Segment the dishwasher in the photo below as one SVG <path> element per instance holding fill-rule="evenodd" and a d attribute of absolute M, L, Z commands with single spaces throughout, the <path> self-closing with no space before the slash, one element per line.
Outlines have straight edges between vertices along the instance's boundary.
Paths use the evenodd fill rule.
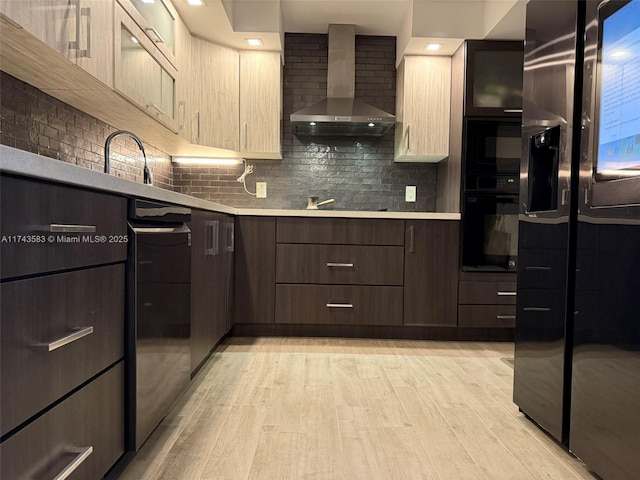
<path fill-rule="evenodd" d="M 127 451 L 137 451 L 170 410 L 171 406 L 188 385 L 190 378 L 191 259 L 191 232 L 185 223 L 190 221 L 191 209 L 152 201 L 135 199 L 129 202 L 129 237 L 127 275 L 126 374 L 126 437 Z"/>

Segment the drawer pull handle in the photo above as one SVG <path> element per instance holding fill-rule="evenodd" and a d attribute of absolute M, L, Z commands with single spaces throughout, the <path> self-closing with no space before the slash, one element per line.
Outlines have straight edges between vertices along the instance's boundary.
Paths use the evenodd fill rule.
<path fill-rule="evenodd" d="M 62 224 L 51 224 L 48 232 L 55 233 L 96 233 L 96 225 L 84 225 Z"/>
<path fill-rule="evenodd" d="M 514 315 L 496 315 L 496 319 L 516 319 L 516 316 Z"/>
<path fill-rule="evenodd" d="M 409 253 L 414 253 L 414 245 L 415 233 L 415 229 L 414 225 L 412 225 L 409 227 L 410 237 Z"/>
<path fill-rule="evenodd" d="M 353 304 L 333 303 L 328 303 L 327 302 L 326 307 L 331 308 L 353 308 Z"/>
<path fill-rule="evenodd" d="M 89 326 L 75 330 L 74 332 L 66 336 L 52 342 L 48 343 L 36 344 L 35 346 L 45 349 L 50 352 L 69 344 L 93 333 L 94 330 L 93 326 Z"/>
<path fill-rule="evenodd" d="M 516 296 L 517 294 L 517 292 L 510 292 L 502 291 L 498 291 L 496 292 L 498 296 Z"/>
<path fill-rule="evenodd" d="M 525 307 L 523 310 L 527 312 L 547 312 L 551 311 L 551 308 L 543 307 Z"/>
<path fill-rule="evenodd" d="M 504 109 L 503 112 L 506 113 L 523 113 L 523 109 Z"/>
<path fill-rule="evenodd" d="M 529 266 L 524 268 L 527 270 L 535 270 L 546 271 L 550 271 L 551 269 L 551 267 L 541 266 Z"/>
<path fill-rule="evenodd" d="M 355 264 L 351 263 L 335 263 L 329 262 L 325 265 L 327 265 L 327 267 L 346 267 L 353 268 Z"/>
<path fill-rule="evenodd" d="M 55 476 L 53 480 L 66 480 L 93 452 L 93 445 L 88 447 L 75 449 L 70 453 L 77 453 L 77 456 L 56 476 Z"/>

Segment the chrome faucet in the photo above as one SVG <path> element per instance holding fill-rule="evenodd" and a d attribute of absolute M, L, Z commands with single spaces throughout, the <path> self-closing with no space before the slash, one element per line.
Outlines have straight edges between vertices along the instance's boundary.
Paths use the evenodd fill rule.
<path fill-rule="evenodd" d="M 148 166 L 146 155 L 142 141 L 132 132 L 124 130 L 118 130 L 109 135 L 106 140 L 104 150 L 105 158 L 104 173 L 110 174 L 110 144 L 115 137 L 122 134 L 131 137 L 138 145 L 143 155 L 144 160 L 143 177 L 143 183 L 151 185 L 152 183 L 152 178 L 150 170 Z"/>

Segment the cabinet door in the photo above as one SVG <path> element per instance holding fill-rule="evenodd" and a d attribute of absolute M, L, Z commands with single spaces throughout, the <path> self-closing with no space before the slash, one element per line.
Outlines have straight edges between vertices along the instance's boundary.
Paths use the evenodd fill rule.
<path fill-rule="evenodd" d="M 191 34 L 185 25 L 178 18 L 177 22 L 176 55 L 178 75 L 176 87 L 178 132 L 185 140 L 192 142 L 191 120 L 193 109 L 193 91 L 191 68 Z"/>
<path fill-rule="evenodd" d="M 240 55 L 240 103 L 241 151 L 255 158 L 281 158 L 280 148 L 281 100 L 281 69 L 280 54 L 276 52 L 260 52 L 242 51 Z"/>
<path fill-rule="evenodd" d="M 114 7 L 113 2 L 107 2 L 103 0 L 80 0 L 80 11 L 75 13 L 80 16 L 77 28 L 77 37 L 76 64 L 109 87 L 113 87 L 113 17 Z"/>
<path fill-rule="evenodd" d="M 114 14 L 115 21 L 114 36 L 114 88 L 164 125 L 177 133 L 177 125 L 175 113 L 175 81 L 178 72 L 160 52 L 139 27 L 123 9 L 117 5 Z"/>
<path fill-rule="evenodd" d="M 226 214 L 225 219 L 225 240 L 224 244 L 225 256 L 225 277 L 224 282 L 226 290 L 226 308 L 225 317 L 227 322 L 226 327 L 226 334 L 232 329 L 234 322 L 234 296 L 235 290 L 234 286 L 235 252 L 235 217 Z"/>
<path fill-rule="evenodd" d="M 239 217 L 237 224 L 236 238 L 235 279 L 235 323 L 273 323 L 275 308 L 275 273 L 276 247 L 275 242 L 276 226 L 275 217 Z"/>
<path fill-rule="evenodd" d="M 404 304 L 404 325 L 428 325 L 457 326 L 457 298 L 459 247 L 459 222 L 439 220 L 406 221 Z"/>
<path fill-rule="evenodd" d="M 523 64 L 523 41 L 468 41 L 466 45 L 467 64 L 465 106 L 465 116 L 522 116 Z"/>
<path fill-rule="evenodd" d="M 192 372 L 202 363 L 221 336 L 219 332 L 221 301 L 222 294 L 217 293 L 220 288 L 218 279 L 222 271 L 222 254 L 219 241 L 220 231 L 220 215 L 212 212 L 193 209 L 192 214 L 191 228 L 192 232 L 192 307 L 191 330 L 191 368 Z"/>
<path fill-rule="evenodd" d="M 449 152 L 450 97 L 451 87 L 451 57 L 425 56 L 406 56 L 403 61 L 398 79 L 398 89 L 397 110 L 400 124 L 396 126 L 395 140 L 396 146 L 394 161 L 408 161 L 437 162 L 447 157 Z"/>
<path fill-rule="evenodd" d="M 216 147 L 235 151 L 239 151 L 239 99 L 238 95 L 239 83 L 239 66 L 238 53 L 234 50 L 197 38 L 192 38 L 192 89 L 194 96 L 194 106 L 196 110 L 194 115 L 193 136 L 194 141 L 201 145 Z"/>
<path fill-rule="evenodd" d="M 23 14 L 23 27 L 43 42 L 70 59 L 75 59 L 75 49 L 76 45 L 72 43 L 77 40 L 79 34 L 78 27 L 80 20 L 79 16 L 80 1 L 58 0 L 29 0 L 25 2 Z"/>

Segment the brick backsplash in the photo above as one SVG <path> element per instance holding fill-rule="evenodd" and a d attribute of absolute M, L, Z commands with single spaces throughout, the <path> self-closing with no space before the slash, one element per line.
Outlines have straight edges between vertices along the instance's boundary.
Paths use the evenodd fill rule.
<path fill-rule="evenodd" d="M 52 97 L 38 89 L 9 75 L 0 71 L 0 143 L 12 147 L 38 154 L 97 171 L 104 171 L 104 143 L 108 135 L 117 129 L 75 108 Z M 113 141 L 110 166 L 111 174 L 137 182 L 143 182 L 143 165 L 141 153 L 134 141 L 126 136 L 120 136 Z M 169 155 L 145 143 L 145 150 L 153 177 L 153 185 L 173 191 L 173 170 Z"/>
<path fill-rule="evenodd" d="M 335 198 L 336 202 L 327 208 L 403 211 L 435 211 L 436 167 L 429 164 L 394 164 L 393 159 L 393 131 L 378 139 L 301 139 L 294 136 L 288 119 L 290 114 L 325 98 L 327 83 L 327 34 L 296 34 L 288 33 L 285 37 L 285 54 L 283 100 L 283 160 L 250 160 L 255 172 L 247 177 L 247 188 L 255 193 L 255 181 L 267 181 L 268 199 L 258 199 L 245 193 L 241 184 L 235 180 L 243 172 L 243 167 L 214 167 L 174 166 L 174 183 L 176 191 L 238 207 L 279 208 L 303 208 L 309 196 L 317 196 L 321 199 Z M 373 36 L 356 36 L 356 97 L 390 113 L 395 113 L 395 37 Z M 417 185 L 417 203 L 406 203 L 404 199 L 406 185 Z"/>

